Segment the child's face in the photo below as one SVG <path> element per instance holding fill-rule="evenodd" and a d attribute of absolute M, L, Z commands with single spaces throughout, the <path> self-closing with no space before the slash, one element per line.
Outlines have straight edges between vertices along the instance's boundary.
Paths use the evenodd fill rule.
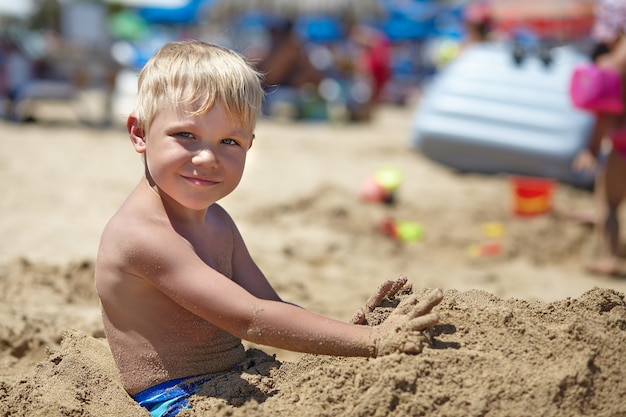
<path fill-rule="evenodd" d="M 138 152 L 145 153 L 146 165 L 151 178 L 158 190 L 184 207 L 201 211 L 233 191 L 239 183 L 243 173 L 247 151 L 252 146 L 253 137 L 252 128 L 241 126 L 231 121 L 221 104 L 217 102 L 207 114 L 192 116 L 183 111 L 168 107 L 159 111 L 144 136 L 143 147 L 134 146 Z"/>

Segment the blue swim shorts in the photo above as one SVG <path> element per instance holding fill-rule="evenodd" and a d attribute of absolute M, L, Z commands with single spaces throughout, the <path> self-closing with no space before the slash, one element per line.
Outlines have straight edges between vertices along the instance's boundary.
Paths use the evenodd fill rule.
<path fill-rule="evenodd" d="M 134 400 L 149 411 L 152 417 L 172 417 L 178 414 L 181 410 L 189 408 L 188 399 L 190 396 L 199 390 L 202 384 L 211 380 L 212 376 L 191 376 L 167 381 L 149 388 L 138 393 L 133 396 Z"/>

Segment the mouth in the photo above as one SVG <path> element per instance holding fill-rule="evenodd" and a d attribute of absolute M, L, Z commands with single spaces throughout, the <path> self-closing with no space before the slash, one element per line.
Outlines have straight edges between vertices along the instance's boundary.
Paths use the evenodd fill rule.
<path fill-rule="evenodd" d="M 214 185 L 218 183 L 217 181 L 213 181 L 209 179 L 197 176 L 183 176 L 184 179 L 188 182 L 194 185 L 199 186 L 209 186 Z"/>

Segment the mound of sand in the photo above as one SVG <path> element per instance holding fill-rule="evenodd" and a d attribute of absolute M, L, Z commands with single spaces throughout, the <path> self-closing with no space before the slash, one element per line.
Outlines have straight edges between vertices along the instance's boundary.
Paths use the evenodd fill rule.
<path fill-rule="evenodd" d="M 626 405 L 622 399 L 626 386 L 622 364 L 626 342 L 626 304 L 623 294 L 613 290 L 595 288 L 577 298 L 547 303 L 499 298 L 484 291 L 473 290 L 462 292 L 448 289 L 438 309 L 442 322 L 423 336 L 426 343 L 419 355 L 392 354 L 374 359 L 332 357 L 305 355 L 293 361 L 280 361 L 258 349 L 249 348 L 250 368 L 242 372 L 225 373 L 205 384 L 200 392 L 192 397 L 193 408 L 180 415 L 264 416 L 272 415 L 331 416 L 364 416 L 409 415 L 447 416 L 522 415 L 563 416 L 577 415 L 616 416 L 626 414 Z M 143 416 L 148 415 L 123 390 L 97 318 L 97 300 L 90 284 L 94 266 L 88 262 L 69 265 L 63 268 L 17 261 L 0 268 L 2 288 L 1 355 L 5 371 L 0 378 L 0 415 L 20 417 L 33 416 Z M 370 324 L 382 320 L 399 301 L 387 300 L 368 317 Z M 7 297 L 21 298 L 22 309 L 7 308 Z M 16 291 L 22 284 L 28 291 Z M 426 289 L 415 290 L 422 297 Z"/>
<path fill-rule="evenodd" d="M 382 281 L 406 274 L 418 293 L 440 286 L 446 293 L 438 310 L 442 320 L 432 333 L 421 336 L 428 342 L 419 356 L 394 354 L 374 359 L 337 358 L 296 354 L 247 344 L 251 367 L 243 372 L 225 373 L 209 383 L 193 399 L 194 407 L 182 415 L 262 416 L 273 415 L 326 416 L 426 415 L 433 416 L 626 416 L 626 374 L 622 362 L 626 355 L 626 279 L 591 277 L 580 266 L 591 240 L 590 229 L 570 224 L 566 213 L 590 206 L 591 194 L 560 184 L 555 189 L 554 212 L 527 220 L 511 216 L 509 178 L 456 173 L 406 149 L 411 120 L 410 109 L 386 108 L 368 125 L 283 124 L 261 121 L 240 188 L 223 202 L 238 224 L 253 257 L 283 298 L 314 311 L 346 322 Z M 104 336 L 93 280 L 93 266 L 101 229 L 141 176 L 141 161 L 131 149 L 124 131 L 87 129 L 73 125 L 0 123 L 0 294 L 0 416 L 148 416 L 122 390 Z M 393 206 L 362 202 L 357 196 L 365 178 L 382 165 L 401 169 L 404 179 Z M 417 243 L 402 243 L 380 233 L 379 224 L 388 217 L 419 222 L 425 234 Z M 468 246 L 495 241 L 483 234 L 483 225 L 496 222 L 505 232 L 495 239 L 502 249 L 496 256 L 468 257 Z M 387 307 L 376 310 L 373 322 L 387 314 L 396 301 L 389 299 Z"/>

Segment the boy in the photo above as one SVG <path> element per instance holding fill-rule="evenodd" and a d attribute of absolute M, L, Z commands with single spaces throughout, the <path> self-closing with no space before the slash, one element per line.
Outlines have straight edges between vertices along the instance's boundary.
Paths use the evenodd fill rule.
<path fill-rule="evenodd" d="M 437 323 L 439 317 L 429 311 L 441 301 L 442 293 L 438 289 L 426 300 L 419 304 L 414 296 L 400 304 L 385 322 L 374 327 L 355 324 L 363 321 L 363 311 L 349 324 L 326 318 L 282 301 L 252 259 L 232 219 L 216 202 L 234 190 L 242 176 L 247 152 L 254 139 L 253 131 L 263 95 L 259 74 L 234 52 L 199 41 L 168 43 L 149 61 L 139 75 L 136 109 L 127 119 L 127 127 L 133 147 L 144 159 L 145 175 L 107 225 L 102 236 L 96 264 L 95 281 L 101 302 L 105 331 L 125 389 L 155 416 L 172 415 L 185 406 L 185 399 L 211 374 L 233 369 L 244 359 L 243 340 L 306 353 L 348 356 L 373 356 L 393 351 L 416 353 L 416 343 L 394 339 L 397 329 L 422 330 Z M 393 295 L 405 281 L 383 284 L 373 299 L 375 305 L 386 295 Z"/>

